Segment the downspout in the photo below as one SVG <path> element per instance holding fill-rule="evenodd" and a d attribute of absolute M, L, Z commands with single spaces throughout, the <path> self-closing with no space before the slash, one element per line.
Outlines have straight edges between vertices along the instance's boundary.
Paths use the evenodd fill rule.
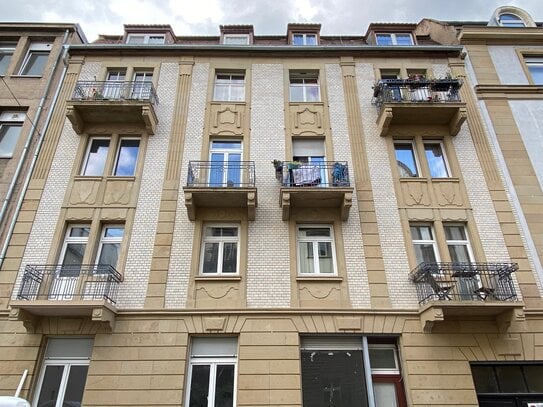
<path fill-rule="evenodd" d="M 63 49 L 59 53 L 50 77 L 47 83 L 28 136 L 20 159 L 0 211 L 0 225 L 4 220 L 9 202 L 13 194 L 16 184 L 16 182 L 20 175 L 27 154 L 44 106 L 46 98 L 48 94 L 54 78 L 54 74 L 67 51 L 67 42 L 69 31 L 67 28 L 64 35 L 62 45 Z M 3 263 L 15 225 L 18 215 L 22 206 L 23 200 L 30 181 L 31 175 L 36 164 L 38 154 L 43 143 L 44 137 L 50 122 L 54 108 L 56 104 L 67 70 L 67 66 L 65 64 L 53 98 L 50 107 L 44 126 L 37 144 L 34 156 L 29 167 L 25 181 L 21 189 L 19 198 L 0 254 L 0 268 Z"/>

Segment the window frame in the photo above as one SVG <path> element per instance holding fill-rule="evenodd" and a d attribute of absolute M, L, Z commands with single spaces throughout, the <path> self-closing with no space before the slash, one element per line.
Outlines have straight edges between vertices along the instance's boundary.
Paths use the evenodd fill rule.
<path fill-rule="evenodd" d="M 334 229 L 333 224 L 298 224 L 296 227 L 296 247 L 297 269 L 297 277 L 338 277 L 337 257 L 335 244 Z M 320 255 L 315 256 L 315 253 L 319 254 L 319 243 L 330 243 L 331 249 L 330 256 L 324 256 L 323 258 L 332 257 L 332 273 L 321 272 L 319 263 Z M 312 257 L 307 257 L 313 259 L 313 272 L 302 272 L 301 259 L 301 243 L 312 243 Z M 328 228 L 330 232 L 330 237 L 323 236 L 309 237 L 300 236 L 300 230 L 305 228 L 318 229 Z"/>
<path fill-rule="evenodd" d="M 126 44 L 133 45 L 160 45 L 165 44 L 166 38 L 165 34 L 142 33 L 130 33 L 132 34 L 128 34 L 126 40 Z M 140 38 L 138 37 L 143 37 L 143 42 L 130 42 L 131 39 L 136 38 Z M 150 42 L 151 38 L 154 38 L 152 37 L 161 38 L 162 38 L 162 42 Z"/>
<path fill-rule="evenodd" d="M 422 263 L 424 263 L 424 260 L 420 261 L 417 258 L 417 252 L 415 249 L 415 245 L 432 245 L 435 259 L 435 262 L 439 263 L 441 260 L 440 253 L 437 241 L 436 236 L 434 225 L 431 223 L 409 222 L 409 231 L 413 248 L 416 264 L 417 266 Z M 428 227 L 432 236 L 432 240 L 424 239 L 414 239 L 413 234 L 410 229 L 414 227 Z"/>
<path fill-rule="evenodd" d="M 497 19 L 498 25 L 502 27 L 509 28 L 523 28 L 527 27 L 526 20 L 525 22 L 523 18 L 516 14 L 508 11 L 509 12 L 506 12 L 500 13 Z M 510 22 L 504 24 L 502 17 L 504 17 L 505 16 L 516 17 L 509 20 L 505 20 Z"/>
<path fill-rule="evenodd" d="M 19 129 L 15 142 L 10 145 L 6 140 L 7 147 L 10 147 L 6 153 L 0 153 L 0 158 L 12 158 L 15 152 L 21 136 L 22 128 L 24 125 L 24 119 L 26 116 L 26 112 L 16 111 L 5 111 L 0 113 L 0 146 L 4 143 L 3 131 L 4 127 L 14 128 L 18 127 Z"/>
<path fill-rule="evenodd" d="M 293 32 L 291 37 L 292 43 L 292 45 L 299 46 L 315 46 L 319 45 L 318 40 L 318 35 L 315 33 Z M 301 37 L 302 39 L 302 43 L 300 44 L 296 44 L 295 41 L 295 37 Z M 309 44 L 308 42 L 308 38 L 314 38 L 314 44 Z"/>
<path fill-rule="evenodd" d="M 0 76 L 4 76 L 9 73 L 8 72 L 9 66 L 11 65 L 13 56 L 15 52 L 16 48 L 18 44 L 16 41 L 10 42 L 12 41 L 0 41 L 0 63 L 5 57 L 9 58 L 8 61 L 6 66 L 5 64 L 5 71 L 3 72 L 0 71 Z"/>
<path fill-rule="evenodd" d="M 452 177 L 451 170 L 447 156 L 446 149 L 445 151 L 445 146 L 442 140 L 422 139 L 422 143 L 424 148 L 424 154 L 429 173 L 429 177 L 432 178 L 447 179 Z M 446 172 L 446 176 L 434 176 L 432 173 L 432 168 L 430 165 L 430 161 L 428 158 L 426 146 L 430 144 L 439 144 L 441 150 L 443 165 Z"/>
<path fill-rule="evenodd" d="M 63 265 L 67 249 L 69 244 L 84 244 L 83 256 L 81 262 L 82 265 L 85 260 L 85 256 L 87 252 L 89 243 L 89 239 L 91 235 L 91 224 L 86 224 L 75 223 L 67 225 L 65 234 L 61 249 L 59 253 L 58 260 L 57 264 Z M 77 228 L 81 228 L 89 230 L 87 236 L 70 236 L 71 231 Z"/>
<path fill-rule="evenodd" d="M 141 148 L 142 141 L 141 137 L 123 136 L 118 137 L 118 142 L 116 148 L 115 158 L 113 163 L 111 176 L 118 177 L 135 177 L 138 171 L 139 159 Z M 125 174 L 121 175 L 117 174 L 119 162 L 119 160 L 121 153 L 122 145 L 123 141 L 138 141 L 138 150 L 134 162 L 132 174 L 129 175 Z"/>
<path fill-rule="evenodd" d="M 526 68 L 528 78 L 532 85 L 539 85 L 537 86 L 543 85 L 543 55 L 522 55 L 524 64 Z M 540 69 L 541 80 L 535 80 L 534 73 L 531 68 L 535 68 Z"/>
<path fill-rule="evenodd" d="M 468 230 L 466 224 L 462 223 L 452 222 L 443 222 L 443 228 L 445 236 L 445 243 L 449 252 L 449 257 L 451 258 L 451 262 L 456 263 L 452 259 L 450 252 L 450 246 L 464 246 L 466 247 L 469 259 L 468 262 L 473 264 L 474 260 L 474 256 L 469 237 Z M 452 240 L 447 239 L 447 232 L 446 234 L 447 227 L 460 227 L 464 230 L 465 240 L 451 239 Z"/>
<path fill-rule="evenodd" d="M 215 73 L 213 87 L 213 102 L 246 102 L 246 75 L 245 71 L 217 71 Z M 235 99 L 233 89 L 242 90 L 241 94 L 244 96 L 238 100 Z M 227 98 L 221 98 L 218 89 L 227 89 Z M 237 83 L 234 77 L 243 77 L 242 83 Z M 219 76 L 227 76 L 227 79 L 223 78 L 219 78 Z M 226 81 L 224 83 L 219 81 Z"/>
<path fill-rule="evenodd" d="M 379 33 L 375 33 L 375 35 L 376 45 L 383 46 L 411 46 L 415 45 L 415 42 L 412 33 L 403 32 L 399 33 L 395 33 L 377 32 Z M 399 36 L 408 36 L 410 39 L 411 44 L 398 44 L 397 37 Z M 381 44 L 379 40 L 379 36 L 385 37 L 383 36 L 387 36 L 391 39 L 391 44 Z"/>
<path fill-rule="evenodd" d="M 420 162 L 418 156 L 415 140 L 407 140 L 395 139 L 393 141 L 394 157 L 394 161 L 396 165 L 396 170 L 400 178 L 412 179 L 413 178 L 421 178 L 422 176 Z M 402 172 L 399 167 L 400 167 L 396 152 L 396 145 L 401 146 L 399 145 L 407 146 L 405 145 L 411 146 L 411 151 L 415 167 L 416 174 L 409 176 L 404 176 Z"/>
<path fill-rule="evenodd" d="M 246 45 L 250 45 L 250 35 L 248 34 L 223 34 L 222 43 L 224 45 L 230 45 L 237 46 Z M 231 43 L 228 42 L 228 39 L 240 39 L 243 38 L 245 42 L 241 43 L 237 42 Z"/>
<path fill-rule="evenodd" d="M 237 223 L 204 223 L 202 227 L 202 235 L 200 253 L 199 276 L 202 277 L 225 277 L 234 276 L 236 277 L 240 275 L 240 262 L 241 254 L 240 245 L 241 239 L 241 225 Z M 223 270 L 224 254 L 224 243 L 236 243 L 236 270 L 234 273 L 224 272 Z M 205 253 L 206 243 L 218 243 L 219 245 L 217 256 L 216 272 L 204 272 Z M 237 236 L 206 236 L 206 228 L 237 228 Z"/>
<path fill-rule="evenodd" d="M 318 71 L 313 71 L 297 72 L 289 71 L 289 102 L 294 103 L 322 103 L 322 97 L 320 87 L 320 75 Z M 297 100 L 297 98 L 293 98 L 293 90 L 301 88 L 302 90 L 301 94 L 302 96 L 301 100 Z M 310 89 L 317 89 L 317 95 L 316 99 L 311 98 L 312 93 Z M 314 81 L 314 83 L 306 83 L 306 81 Z M 301 83 L 297 83 L 297 81 L 301 81 Z M 294 93 L 295 96 L 298 93 Z"/>
<path fill-rule="evenodd" d="M 122 246 L 124 238 L 125 232 L 125 224 L 103 224 L 100 233 L 100 237 L 96 253 L 95 262 L 99 271 L 101 270 L 100 266 L 107 265 L 112 267 L 116 270 L 118 270 L 120 261 L 122 254 Z M 110 244 L 119 244 L 119 251 L 116 264 L 114 265 L 103 263 L 105 264 L 100 263 L 100 260 L 104 246 Z M 109 228 L 122 229 L 123 233 L 121 237 L 109 237 L 105 236 L 107 229 L 111 229 Z M 109 272 L 109 270 L 105 270 L 103 271 Z"/>
<path fill-rule="evenodd" d="M 107 163 L 111 148 L 112 138 L 110 137 L 91 136 L 88 140 L 84 158 L 79 173 L 80 176 L 91 177 L 103 177 L 106 172 Z M 91 174 L 87 174 L 86 172 L 91 156 L 91 151 L 93 143 L 99 140 L 109 141 L 108 142 L 107 150 L 104 162 L 103 163 L 102 170 L 100 175 Z"/>
<path fill-rule="evenodd" d="M 42 77 L 47 67 L 47 61 L 51 52 L 52 43 L 40 42 L 32 42 L 29 47 L 18 72 L 18 76 L 37 77 Z M 47 55 L 46 62 L 44 63 L 42 71 L 38 74 L 33 74 L 25 73 L 29 67 L 29 69 L 33 69 L 34 63 L 30 65 L 33 55 Z"/>

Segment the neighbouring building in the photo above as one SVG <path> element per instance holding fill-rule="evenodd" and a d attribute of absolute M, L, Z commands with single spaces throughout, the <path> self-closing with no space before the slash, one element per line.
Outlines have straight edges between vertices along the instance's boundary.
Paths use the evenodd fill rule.
<path fill-rule="evenodd" d="M 66 74 L 31 178 L 0 275 L 0 393 L 12 394 L 24 370 L 30 371 L 21 393 L 37 406 L 83 405 L 88 406 L 320 406 L 536 405 L 543 402 L 543 310 L 541 278 L 537 268 L 534 233 L 521 194 L 510 195 L 522 185 L 504 165 L 516 165 L 515 156 L 501 155 L 485 107 L 487 93 L 505 98 L 510 85 L 481 85 L 476 69 L 489 76 L 491 58 L 504 58 L 516 51 L 482 44 L 468 33 L 491 31 L 517 33 L 517 28 L 494 28 L 482 24 L 424 20 L 417 24 L 371 24 L 364 36 L 323 36 L 319 24 L 288 24 L 286 36 L 258 36 L 250 25 L 223 25 L 217 37 L 177 37 L 169 25 L 126 25 L 123 36 L 101 36 L 95 43 L 69 46 Z M 533 38 L 543 27 L 520 28 L 519 38 Z M 506 10 L 492 21 L 511 21 L 516 14 Z M 537 94 L 537 86 L 526 86 L 522 93 Z M 519 92 L 510 90 L 513 105 Z M 523 142 L 520 135 L 507 145 Z"/>

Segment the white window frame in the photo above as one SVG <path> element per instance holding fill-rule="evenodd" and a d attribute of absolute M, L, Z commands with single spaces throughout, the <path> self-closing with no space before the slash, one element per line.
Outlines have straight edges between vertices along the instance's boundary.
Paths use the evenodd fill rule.
<path fill-rule="evenodd" d="M 12 112 L 8 111 L 0 113 L 0 131 L 4 126 L 11 127 L 20 127 L 19 133 L 17 136 L 17 141 L 13 145 L 12 149 L 4 154 L 0 154 L 0 158 L 12 158 L 17 145 L 18 144 L 22 128 L 26 114 L 25 112 L 17 111 Z M 0 146 L 2 143 L 4 139 L 0 139 Z"/>
<path fill-rule="evenodd" d="M 225 34 L 223 35 L 222 44 L 225 45 L 249 45 L 250 43 L 250 35 L 248 34 Z M 236 40 L 240 40 L 238 39 L 243 39 L 243 42 L 236 42 Z M 234 40 L 234 42 L 229 42 L 230 39 Z"/>
<path fill-rule="evenodd" d="M 318 72 L 290 72 L 289 77 L 289 101 L 296 103 L 302 102 L 317 103 L 321 102 L 320 81 Z M 296 88 L 302 88 L 302 100 L 293 100 L 292 90 Z M 308 90 L 313 88 L 317 89 L 317 100 L 310 100 L 311 98 L 307 95 L 312 95 Z M 307 80 L 312 82 L 316 81 L 316 83 L 306 83 Z M 300 81 L 301 79 L 301 83 L 293 83 L 293 81 Z"/>
<path fill-rule="evenodd" d="M 151 98 L 151 92 L 153 77 L 153 70 L 136 70 L 133 75 L 133 79 L 131 99 L 142 99 L 146 100 Z M 138 80 L 139 77 L 142 80 Z"/>
<path fill-rule="evenodd" d="M 234 186 L 240 186 L 243 182 L 243 176 L 244 176 L 242 168 L 243 150 L 243 143 L 241 140 L 231 139 L 232 140 L 224 139 L 214 139 L 210 141 L 209 156 L 209 162 L 211 163 L 212 167 L 209 172 L 209 184 L 211 184 L 212 173 L 216 167 L 213 167 L 216 162 L 212 160 L 212 154 L 223 154 L 222 184 L 226 186 L 230 185 L 228 181 L 234 181 Z M 239 154 L 240 158 L 239 165 L 239 179 L 235 180 L 229 180 L 229 171 L 230 155 L 233 154 Z M 235 143 L 239 143 L 239 148 L 214 147 L 216 142 L 219 143 L 224 142 L 231 143 L 232 146 Z"/>
<path fill-rule="evenodd" d="M 385 46 L 389 44 L 380 44 L 379 41 L 379 36 L 389 36 L 392 42 L 392 45 L 397 46 L 397 45 L 401 46 L 405 46 L 414 45 L 414 42 L 412 34 L 408 33 L 376 33 L 376 44 L 379 45 L 383 45 Z M 399 45 L 397 42 L 397 36 L 409 36 L 411 41 L 411 44 Z"/>
<path fill-rule="evenodd" d="M 4 41 L 0 41 L 0 55 L 4 57 L 8 57 L 9 55 L 9 61 L 4 72 L 0 72 L 0 76 L 5 76 L 8 71 L 9 66 L 12 62 L 11 59 L 16 50 L 17 42 Z"/>
<path fill-rule="evenodd" d="M 107 160 L 109 155 L 112 142 L 111 138 L 107 137 L 91 137 L 88 142 L 85 154 L 85 158 L 82 165 L 80 173 L 81 176 L 86 176 L 91 177 L 93 176 L 100 177 L 104 175 L 107 163 Z M 104 161 L 104 165 L 102 169 L 102 173 L 99 175 L 87 175 L 86 172 L 90 157 L 90 153 L 93 143 L 98 140 L 108 140 L 108 150 L 106 154 L 106 160 Z"/>
<path fill-rule="evenodd" d="M 444 222 L 443 225 L 445 236 L 447 248 L 449 250 L 449 246 L 464 246 L 466 247 L 469 259 L 469 262 L 474 262 L 474 257 L 469 237 L 468 231 L 466 225 L 462 223 L 448 222 Z M 466 239 L 464 240 L 453 240 L 455 239 L 448 240 L 446 232 L 445 233 L 446 228 L 451 226 L 454 227 L 458 227 L 463 228 Z M 450 257 L 450 251 L 449 254 Z M 451 260 L 452 262 L 452 257 Z"/>
<path fill-rule="evenodd" d="M 69 244 L 85 244 L 84 255 L 87 249 L 91 230 L 90 224 L 70 224 L 67 228 L 64 239 L 62 248 L 59 256 L 59 260 L 58 265 L 63 263 L 67 248 Z M 71 231 L 77 228 L 85 228 L 89 230 L 89 235 L 82 237 L 74 236 L 70 236 Z"/>
<path fill-rule="evenodd" d="M 325 224 L 298 224 L 296 228 L 297 264 L 298 276 L 337 276 L 338 274 L 333 225 Z M 331 252 L 333 272 L 332 273 L 320 272 L 319 260 L 320 256 L 318 255 L 319 251 L 318 244 L 322 242 L 330 243 L 331 248 Z M 313 259 L 313 273 L 301 273 L 301 243 L 312 243 Z M 312 228 L 319 229 L 328 228 L 330 232 L 330 236 L 306 237 L 300 235 L 300 229 L 304 229 L 306 228 Z"/>
<path fill-rule="evenodd" d="M 377 375 L 399 375 L 400 373 L 397 346 L 394 344 L 379 344 L 370 343 L 368 346 L 368 350 L 373 349 L 391 349 L 393 352 L 395 367 L 394 369 L 378 368 L 371 367 L 371 373 Z M 370 364 L 371 366 L 371 359 Z"/>
<path fill-rule="evenodd" d="M 416 262 L 417 260 L 417 265 L 421 263 L 419 261 L 416 257 L 415 245 L 426 245 L 431 244 L 433 248 L 435 260 L 436 262 L 440 262 L 440 256 L 439 249 L 437 243 L 436 236 L 433 224 L 427 223 L 410 223 L 409 225 L 411 230 L 411 227 L 428 227 L 432 236 L 432 240 L 422 239 L 414 239 L 410 229 L 411 238 Z"/>
<path fill-rule="evenodd" d="M 533 84 L 538 85 L 543 85 L 543 80 L 539 82 L 534 81 L 534 76 L 532 70 L 529 68 L 534 67 L 536 67 L 541 69 L 542 70 L 542 74 L 541 74 L 543 77 L 543 56 L 533 55 L 525 55 L 524 58 L 524 62 L 528 71 L 530 75 L 530 78 Z"/>
<path fill-rule="evenodd" d="M 119 177 L 133 177 L 136 175 L 138 168 L 138 163 L 141 150 L 141 138 L 135 137 L 120 137 L 118 143 L 115 156 L 115 159 L 112 171 L 112 176 Z M 126 140 L 134 140 L 138 141 L 138 152 L 136 156 L 133 172 L 131 175 L 117 175 L 117 169 L 119 162 L 120 154 L 121 152 L 122 142 Z"/>
<path fill-rule="evenodd" d="M 394 161 L 396 165 L 396 170 L 398 171 L 400 178 L 419 178 L 422 176 L 420 163 L 418 157 L 417 151 L 416 144 L 414 140 L 402 140 L 396 139 L 393 141 L 394 153 Z M 415 165 L 417 173 L 413 176 L 402 176 L 402 173 L 400 172 L 398 160 L 396 156 L 396 145 L 407 145 L 411 146 L 411 150 L 413 154 L 414 160 Z"/>
<path fill-rule="evenodd" d="M 246 98 L 246 77 L 245 72 L 219 72 L 221 71 L 215 73 L 213 92 L 213 101 L 226 102 L 244 102 Z M 233 94 L 232 89 L 238 89 L 242 87 L 243 93 L 242 91 L 243 96 L 240 100 L 236 100 Z M 219 98 L 217 90 L 219 88 L 224 88 L 228 89 L 227 97 L 223 99 Z M 243 76 L 243 83 L 235 83 L 233 77 L 237 76 Z M 219 79 L 220 76 L 227 76 L 229 79 L 221 78 Z M 221 83 L 220 81 L 226 81 Z"/>
<path fill-rule="evenodd" d="M 313 33 L 312 33 L 293 32 L 295 33 L 292 33 L 292 43 L 293 45 L 302 46 L 314 46 L 318 45 L 318 38 L 317 34 Z M 295 44 L 295 39 L 294 41 L 295 36 L 301 36 L 302 38 L 302 44 Z M 308 38 L 314 38 L 315 42 L 314 44 L 308 44 Z"/>
<path fill-rule="evenodd" d="M 31 44 L 22 63 L 19 71 L 19 75 L 24 76 L 42 76 L 44 72 L 43 71 L 39 74 L 32 74 L 32 75 L 24 73 L 31 59 L 33 54 L 39 54 L 43 55 L 45 54 L 49 55 L 51 51 L 52 45 L 51 43 L 36 42 Z M 44 66 L 44 70 L 45 70 L 47 63 Z"/>
<path fill-rule="evenodd" d="M 154 45 L 160 45 L 165 43 L 165 34 L 139 33 L 137 33 L 132 34 L 128 34 L 126 41 L 126 44 L 135 45 L 145 45 L 149 44 Z M 151 37 L 152 38 L 161 38 L 163 42 L 150 42 Z M 132 41 L 130 40 L 135 38 L 142 38 L 142 42 L 130 42 Z"/>
<path fill-rule="evenodd" d="M 125 228 L 123 224 L 104 224 L 102 227 L 98 249 L 96 255 L 96 260 L 95 262 L 98 267 L 100 265 L 99 261 L 101 256 L 104 245 L 111 244 L 119 244 L 121 247 L 124 237 Z M 123 233 L 122 237 L 107 237 L 105 236 L 107 229 L 112 229 L 110 228 L 117 229 L 122 229 Z M 120 258 L 120 252 L 117 260 L 117 264 L 111 265 L 116 271 L 118 266 Z"/>
<path fill-rule="evenodd" d="M 525 21 L 519 16 L 513 13 L 509 12 L 503 12 L 505 13 L 501 13 L 498 17 L 498 23 L 501 27 L 518 28 L 526 27 L 527 26 Z M 502 16 L 507 16 L 516 17 L 516 19 L 505 20 L 508 22 L 504 23 L 502 20 Z M 522 23 L 522 26 L 517 25 Z"/>
<path fill-rule="evenodd" d="M 441 140 L 424 139 L 423 141 L 424 153 L 425 159 L 427 163 L 429 172 L 429 176 L 432 178 L 451 178 L 451 169 L 448 160 L 443 141 Z M 443 161 L 447 175 L 444 177 L 434 177 L 431 173 L 431 169 L 426 152 L 426 146 L 430 144 L 439 144 L 441 150 Z"/>
<path fill-rule="evenodd" d="M 200 256 L 200 264 L 199 268 L 200 276 L 238 276 L 240 268 L 240 237 L 241 229 L 239 224 L 219 223 L 220 224 L 211 223 L 203 225 L 202 234 L 202 238 Z M 217 260 L 217 272 L 213 273 L 204 273 L 203 270 L 206 243 L 218 243 L 219 245 Z M 236 243 L 236 273 L 225 273 L 222 271 L 224 256 L 224 243 Z M 237 228 L 237 236 L 206 236 L 206 228 Z"/>

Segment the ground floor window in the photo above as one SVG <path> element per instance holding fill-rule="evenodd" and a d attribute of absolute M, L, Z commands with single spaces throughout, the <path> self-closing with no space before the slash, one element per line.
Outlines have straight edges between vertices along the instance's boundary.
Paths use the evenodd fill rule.
<path fill-rule="evenodd" d="M 33 405 L 39 407 L 44 407 L 81 406 L 93 344 L 93 339 L 89 338 L 79 338 L 75 339 L 63 338 L 50 338 L 48 341 L 43 364 L 38 382 L 35 400 Z"/>
<path fill-rule="evenodd" d="M 301 358 L 303 405 L 314 407 L 381 406 L 394 407 L 406 406 L 405 401 L 396 346 L 393 339 L 380 339 L 378 343 L 372 343 L 373 338 L 325 336 L 321 337 L 302 337 L 301 342 Z"/>

